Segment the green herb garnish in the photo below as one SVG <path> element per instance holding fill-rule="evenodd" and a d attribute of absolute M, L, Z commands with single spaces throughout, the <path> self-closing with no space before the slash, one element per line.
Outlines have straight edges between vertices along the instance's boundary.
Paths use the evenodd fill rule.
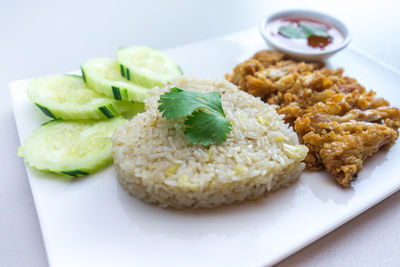
<path fill-rule="evenodd" d="M 215 142 L 218 146 L 227 139 L 227 134 L 231 133 L 231 124 L 225 118 L 225 114 L 222 107 L 221 100 L 221 96 L 218 92 L 202 93 L 182 89 L 175 87 L 168 92 L 160 96 L 160 100 L 156 101 L 160 103 L 158 110 L 162 113 L 162 117 L 167 119 L 186 118 L 184 123 L 186 127 L 184 133 L 187 139 L 194 144 L 210 145 Z"/>
<path fill-rule="evenodd" d="M 299 24 L 304 33 L 306 37 L 307 38 L 308 38 L 313 35 L 316 36 L 325 37 L 329 37 L 329 35 L 326 31 L 326 28 L 324 27 L 314 27 L 309 25 L 302 22 L 299 22 Z"/>
<path fill-rule="evenodd" d="M 327 32 L 325 27 L 315 27 L 305 23 L 301 22 L 299 22 L 299 26 L 296 25 L 298 24 L 292 24 L 288 26 L 282 27 L 279 29 L 279 33 L 285 36 L 290 38 L 303 39 L 307 39 L 311 36 L 328 37 L 330 37 L 328 33 Z"/>
<path fill-rule="evenodd" d="M 302 29 L 292 24 L 292 25 L 287 26 L 280 28 L 279 33 L 280 33 L 285 36 L 290 38 L 294 38 L 298 39 L 302 38 L 306 38 L 304 33 Z"/>

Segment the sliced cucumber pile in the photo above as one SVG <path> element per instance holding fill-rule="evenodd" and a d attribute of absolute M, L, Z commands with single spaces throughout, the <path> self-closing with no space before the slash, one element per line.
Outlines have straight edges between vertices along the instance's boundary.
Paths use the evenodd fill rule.
<path fill-rule="evenodd" d="M 145 46 L 136 46 L 132 47 L 123 47 L 118 50 L 117 60 L 120 64 L 121 75 L 127 79 L 137 84 L 150 88 L 157 86 L 162 86 L 172 78 L 176 76 L 182 75 L 182 70 L 168 55 L 157 49 Z"/>
<path fill-rule="evenodd" d="M 27 93 L 29 97 L 41 110 L 46 115 L 55 119 L 63 119 L 67 120 L 72 119 L 99 119 L 110 118 L 121 115 L 116 105 L 116 101 L 103 96 L 87 87 L 83 81 L 82 77 L 73 75 L 53 75 L 38 78 L 31 81 L 28 86 Z"/>
<path fill-rule="evenodd" d="M 37 169 L 73 176 L 80 176 L 89 174 L 112 162 L 111 153 L 111 142 L 110 138 L 115 128 L 122 124 L 125 120 L 121 114 L 127 119 L 145 110 L 143 102 L 151 87 L 163 85 L 173 77 L 182 74 L 178 65 L 164 53 L 156 49 L 148 47 L 128 47 L 118 50 L 118 61 L 105 58 L 98 58 L 90 60 L 81 66 L 82 76 L 72 75 L 56 75 L 43 77 L 32 80 L 29 84 L 27 90 L 28 96 L 44 114 L 54 119 L 44 124 L 29 137 L 25 139 L 22 146 L 18 148 L 18 155 L 24 158 L 28 165 Z"/>
<path fill-rule="evenodd" d="M 95 59 L 91 59 L 81 66 L 82 74 L 87 85 L 97 91 L 107 96 L 112 97 L 115 99 L 125 101 L 137 101 L 142 102 L 148 93 L 149 89 L 133 83 L 121 76 L 120 67 L 118 63 L 114 60 L 106 58 L 97 58 Z"/>
<path fill-rule="evenodd" d="M 122 125 L 125 119 L 121 117 L 117 117 L 112 119 L 99 121 L 89 120 L 72 121 L 54 120 L 43 125 L 34 131 L 32 136 L 25 139 L 22 146 L 18 150 L 18 155 L 24 158 L 28 165 L 37 169 L 47 171 L 73 176 L 80 176 L 89 174 L 111 163 L 111 143 L 110 139 L 116 127 Z"/>

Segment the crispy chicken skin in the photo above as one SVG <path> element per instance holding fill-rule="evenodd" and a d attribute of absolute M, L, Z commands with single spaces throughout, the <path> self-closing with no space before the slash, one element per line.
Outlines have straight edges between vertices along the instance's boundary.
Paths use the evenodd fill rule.
<path fill-rule="evenodd" d="M 398 129 L 400 125 L 400 112 L 398 108 L 391 107 L 385 99 L 376 97 L 374 91 L 368 91 L 354 79 L 343 75 L 343 69 L 335 69 L 324 68 L 323 63 L 305 63 L 286 59 L 284 54 L 276 51 L 262 51 L 257 53 L 250 59 L 236 66 L 231 74 L 226 74 L 226 79 L 237 85 L 243 90 L 255 96 L 261 97 L 265 102 L 276 106 L 278 113 L 285 115 L 285 121 L 291 125 L 297 133 L 301 142 L 305 144 L 309 149 L 305 162 L 308 169 L 319 169 L 325 167 L 342 187 L 348 187 L 362 169 L 362 163 L 370 156 L 381 148 L 393 145 L 398 136 Z"/>

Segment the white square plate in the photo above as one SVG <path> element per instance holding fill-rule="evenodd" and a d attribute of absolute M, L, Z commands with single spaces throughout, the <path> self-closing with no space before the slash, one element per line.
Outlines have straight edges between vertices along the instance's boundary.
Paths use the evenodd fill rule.
<path fill-rule="evenodd" d="M 89 177 L 71 181 L 55 178 L 58 176 L 26 168 L 33 193 L 50 265 L 54 267 L 73 266 L 224 266 L 260 266 L 274 264 L 334 229 L 395 192 L 400 188 L 399 172 L 400 145 L 396 144 L 388 151 L 379 152 L 367 161 L 352 189 L 341 189 L 326 172 L 305 172 L 297 183 L 260 200 L 209 210 L 183 211 L 167 210 L 143 203 L 132 197 L 119 186 L 114 170 L 111 166 Z M 186 74 L 214 78 L 223 78 L 225 73 L 231 72 L 235 65 L 250 57 L 256 52 L 267 47 L 255 28 L 239 33 L 171 49 L 166 51 L 179 63 Z M 346 74 L 355 77 L 368 89 L 375 89 L 379 96 L 389 99 L 394 106 L 400 106 L 400 95 L 398 89 L 400 82 L 399 72 L 389 68 L 352 48 L 348 48 L 333 58 L 329 63 L 332 67 L 344 67 Z M 13 82 L 10 87 L 17 126 L 21 141 L 48 119 L 29 101 L 25 93 L 27 80 Z"/>

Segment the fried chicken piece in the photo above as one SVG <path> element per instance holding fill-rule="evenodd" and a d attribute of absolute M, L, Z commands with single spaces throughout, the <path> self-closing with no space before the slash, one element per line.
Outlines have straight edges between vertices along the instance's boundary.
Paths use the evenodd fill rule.
<path fill-rule="evenodd" d="M 339 184 L 347 188 L 351 181 L 356 177 L 358 172 L 362 169 L 362 162 L 383 146 L 395 144 L 394 143 L 398 135 L 396 130 L 381 124 L 362 121 L 350 120 L 346 122 L 346 116 L 330 118 L 326 114 L 318 115 L 311 115 L 310 113 L 301 117 L 295 121 L 295 131 L 302 135 L 303 141 L 313 151 L 317 152 L 321 162 L 325 167 L 334 177 Z"/>
<path fill-rule="evenodd" d="M 398 108 L 390 107 L 388 101 L 382 98 L 376 98 L 374 91 L 368 91 L 354 79 L 343 75 L 343 69 L 337 69 L 323 68 L 323 63 L 307 63 L 288 60 L 284 54 L 276 51 L 261 51 L 245 62 L 237 65 L 231 75 L 227 74 L 226 78 L 237 85 L 243 90 L 253 95 L 261 97 L 265 102 L 275 105 L 278 113 L 285 115 L 285 121 L 291 125 L 297 133 L 301 142 L 309 148 L 309 152 L 304 161 L 308 169 L 319 169 L 325 167 L 342 187 L 348 187 L 352 181 L 362 169 L 362 163 L 370 156 L 383 147 L 388 147 L 394 144 L 398 136 L 398 129 L 400 125 L 400 112 Z"/>

